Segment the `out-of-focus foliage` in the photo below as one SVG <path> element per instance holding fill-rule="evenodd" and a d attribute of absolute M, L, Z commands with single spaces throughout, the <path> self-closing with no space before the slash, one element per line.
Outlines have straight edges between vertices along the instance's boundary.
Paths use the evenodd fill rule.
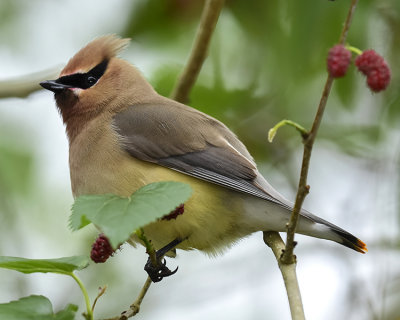
<path fill-rule="evenodd" d="M 0 145 L 0 190 L 3 199 L 6 195 L 15 194 L 20 194 L 25 195 L 29 191 L 31 186 L 32 164 L 32 154 L 28 151 L 4 144 L 5 145 Z"/>
<path fill-rule="evenodd" d="M 28 199 L 32 192 L 33 182 L 32 184 L 33 174 L 33 157 L 32 150 L 27 146 L 11 139 L 5 139 L 12 132 L 0 127 L 0 225 L 11 227 L 16 225 L 16 218 L 14 214 L 15 204 L 19 199 Z M 2 246 L 0 244 L 0 252 Z"/>
<path fill-rule="evenodd" d="M 179 35 L 193 28 L 197 25 L 197 20 L 201 11 L 204 1 L 168 0 L 170 1 L 158 0 L 147 1 L 145 0 L 139 0 L 137 5 L 130 14 L 129 22 L 126 27 L 125 34 L 134 36 L 135 40 L 139 38 L 144 38 L 160 45 L 164 44 L 168 45 L 175 41 Z"/>
<path fill-rule="evenodd" d="M 251 152 L 259 161 L 268 159 L 270 163 L 284 166 L 294 145 L 299 143 L 298 134 L 293 130 L 280 130 L 278 137 L 279 143 L 266 145 L 266 134 L 269 128 L 282 119 L 288 118 L 309 127 L 314 116 L 326 76 L 326 64 L 325 59 L 328 49 L 338 41 L 343 22 L 348 10 L 348 3 L 343 1 L 271 1 L 257 0 L 249 1 L 232 0 L 227 1 L 210 50 L 210 56 L 191 95 L 189 104 L 220 119 L 233 129 L 246 143 Z M 400 45 L 395 40 L 400 28 L 399 3 L 393 0 L 379 1 L 360 1 L 348 38 L 348 43 L 363 50 L 372 47 L 387 58 L 392 69 L 393 79 L 389 89 L 379 96 L 373 95 L 364 84 L 365 79 L 351 66 L 345 78 L 336 79 L 328 105 L 328 110 L 319 138 L 335 143 L 342 151 L 351 155 L 373 153 L 374 147 L 384 136 L 382 125 L 395 127 L 400 115 L 399 78 L 395 70 L 400 70 L 399 59 L 395 58 Z M 193 37 L 203 1 L 170 1 L 142 1 L 134 10 L 131 21 L 123 34 L 162 52 L 172 52 L 174 56 L 172 65 L 160 65 L 153 74 L 152 83 L 161 94 L 168 96 L 186 59 L 191 44 L 188 40 L 188 33 Z M 176 60 L 183 61 L 179 65 Z"/>
<path fill-rule="evenodd" d="M 211 56 L 191 96 L 191 105 L 222 120 L 232 127 L 244 139 L 251 150 L 258 157 L 268 152 L 260 137 L 275 123 L 281 119 L 288 118 L 310 126 L 326 75 L 325 57 L 328 49 L 338 41 L 341 28 L 348 9 L 348 4 L 343 2 L 321 1 L 309 3 L 294 1 L 245 1 L 233 0 L 228 1 L 210 52 Z M 125 31 L 125 35 L 144 42 L 149 46 L 156 44 L 160 51 L 177 50 L 179 46 L 187 42 L 180 41 L 183 35 L 193 28 L 193 20 L 197 21 L 201 7 L 193 4 L 201 1 L 175 1 L 147 1 L 134 8 L 133 21 Z M 400 19 L 396 9 L 399 5 L 393 1 L 384 1 L 377 5 L 372 1 L 360 1 L 348 39 L 349 44 L 364 49 L 377 46 L 372 40 L 375 31 L 369 29 L 379 27 L 386 40 L 378 44 L 376 50 L 388 58 L 393 71 L 400 66 L 397 58 L 392 60 L 398 47 L 394 40 Z M 366 104 L 363 119 L 349 119 L 347 128 L 322 128 L 322 138 L 343 132 L 351 136 L 361 131 L 376 132 L 380 123 L 368 115 L 384 115 L 386 107 L 390 110 L 391 116 L 399 117 L 398 75 L 393 72 L 393 81 L 388 91 L 373 101 L 376 105 Z M 361 106 L 360 98 L 372 95 L 363 83 L 365 79 L 358 74 L 353 65 L 345 78 L 336 80 L 329 104 L 329 116 L 341 116 L 342 109 L 351 111 Z M 183 65 L 160 66 L 153 75 L 153 83 L 159 92 L 167 96 L 171 90 Z M 281 133 L 283 144 L 292 144 L 291 139 L 296 133 L 289 130 Z M 339 136 L 337 142 L 339 146 L 354 153 L 354 144 L 350 149 Z M 186 56 L 190 46 L 180 47 L 182 57 Z M 270 146 L 271 154 L 279 154 L 275 148 Z M 251 128 L 246 125 L 247 121 L 251 121 Z M 370 21 L 371 17 L 376 18 L 375 22 Z M 375 134 L 374 141 L 380 137 Z"/>

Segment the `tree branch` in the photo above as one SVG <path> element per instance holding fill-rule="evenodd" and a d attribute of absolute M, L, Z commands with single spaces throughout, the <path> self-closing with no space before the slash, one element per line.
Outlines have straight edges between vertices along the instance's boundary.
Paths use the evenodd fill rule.
<path fill-rule="evenodd" d="M 57 78 L 61 70 L 61 67 L 54 67 L 54 68 L 26 75 L 12 79 L 0 81 L 0 98 L 8 98 L 15 97 L 24 98 L 36 91 L 43 89 L 39 84 L 40 82 L 45 80 Z"/>
<path fill-rule="evenodd" d="M 171 98 L 182 103 L 186 103 L 188 100 L 190 90 L 192 89 L 207 55 L 211 37 L 216 25 L 225 0 L 206 0 L 206 2 L 202 14 L 199 27 L 187 64 L 179 78 L 171 95 Z"/>
<path fill-rule="evenodd" d="M 300 211 L 305 198 L 309 191 L 309 187 L 307 184 L 307 179 L 311 155 L 313 146 L 322 118 L 331 89 L 333 82 L 333 76 L 328 75 L 323 91 L 311 131 L 306 136 L 303 141 L 304 145 L 303 157 L 301 170 L 295 204 L 291 216 L 287 229 L 287 240 L 285 249 L 280 259 L 282 263 L 289 264 L 295 263 L 295 258 L 293 254 L 294 246 L 294 234 L 296 229 Z M 348 14 L 339 39 L 339 44 L 345 44 L 345 43 L 358 0 L 352 0 Z"/>
<path fill-rule="evenodd" d="M 305 317 L 302 304 L 301 295 L 297 279 L 296 270 L 296 264 L 288 264 L 282 263 L 281 259 L 281 255 L 285 248 L 285 245 L 278 232 L 264 232 L 263 235 L 264 242 L 271 248 L 275 256 L 282 275 L 287 293 L 290 309 L 291 315 L 293 320 L 304 320 Z"/>

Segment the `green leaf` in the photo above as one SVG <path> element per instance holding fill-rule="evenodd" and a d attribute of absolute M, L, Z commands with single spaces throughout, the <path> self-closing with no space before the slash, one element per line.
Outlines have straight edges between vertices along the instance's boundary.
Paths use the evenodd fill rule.
<path fill-rule="evenodd" d="M 86 268 L 88 265 L 89 261 L 88 257 L 84 256 L 77 256 L 67 257 L 55 259 L 29 259 L 16 257 L 12 257 L 2 256 L 0 259 L 0 267 L 10 269 L 24 273 L 34 273 L 38 272 L 43 273 L 48 273 L 71 274 L 75 270 L 80 270 Z"/>
<path fill-rule="evenodd" d="M 119 198 L 112 194 L 103 194 L 101 195 L 86 195 L 76 198 L 74 203 L 72 207 L 72 213 L 70 217 L 70 226 L 72 230 L 76 230 L 80 229 L 84 227 L 93 221 L 88 218 L 91 213 L 98 212 L 109 202 Z"/>
<path fill-rule="evenodd" d="M 130 16 L 122 33 L 126 37 L 131 37 L 136 39 L 146 37 L 146 43 L 152 42 L 161 45 L 171 45 L 171 41 L 167 40 L 172 38 L 178 41 L 182 33 L 182 28 L 185 28 L 185 32 L 190 32 L 194 33 L 193 28 L 197 25 L 198 17 L 201 12 L 202 7 L 202 3 L 197 1 L 186 1 L 184 5 L 162 0 L 153 0 L 149 1 L 137 2 L 131 11 Z"/>
<path fill-rule="evenodd" d="M 68 304 L 64 309 L 60 311 L 55 314 L 55 319 L 58 320 L 66 320 L 75 319 L 75 314 L 78 310 L 78 306 L 73 304 Z"/>
<path fill-rule="evenodd" d="M 71 320 L 75 319 L 75 314 L 78 309 L 77 305 L 69 305 L 63 310 L 55 314 L 53 312 L 51 303 L 46 297 L 42 296 L 34 295 L 30 295 L 32 296 L 22 298 L 16 301 L 12 301 L 4 304 L 0 304 L 0 319 L 15 320 Z"/>
<path fill-rule="evenodd" d="M 189 185 L 178 182 L 157 182 L 145 186 L 136 191 L 132 196 L 126 198 L 108 194 L 104 195 L 87 195 L 78 197 L 73 204 L 70 220 L 70 225 L 73 230 L 79 229 L 85 226 L 87 221 L 90 221 L 99 227 L 109 239 L 113 248 L 117 248 L 121 243 L 125 242 L 134 231 L 168 214 L 190 197 L 192 191 Z"/>

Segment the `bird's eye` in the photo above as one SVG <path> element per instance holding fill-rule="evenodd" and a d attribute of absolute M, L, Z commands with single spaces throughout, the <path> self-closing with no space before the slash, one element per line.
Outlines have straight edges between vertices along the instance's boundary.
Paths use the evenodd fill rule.
<path fill-rule="evenodd" d="M 87 79 L 87 83 L 91 86 L 93 86 L 97 81 L 97 79 L 95 77 L 91 76 L 90 75 Z"/>

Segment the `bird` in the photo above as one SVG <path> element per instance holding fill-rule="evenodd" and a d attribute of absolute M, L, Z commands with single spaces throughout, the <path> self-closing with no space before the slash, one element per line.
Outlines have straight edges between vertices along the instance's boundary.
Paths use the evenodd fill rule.
<path fill-rule="evenodd" d="M 220 121 L 196 109 L 158 94 L 135 66 L 118 56 L 129 45 L 130 40 L 114 35 L 105 35 L 94 39 L 76 53 L 68 62 L 56 80 L 47 80 L 40 83 L 42 87 L 53 92 L 56 104 L 66 128 L 69 145 L 69 164 L 72 193 L 74 197 L 93 194 L 114 194 L 126 198 L 140 188 L 153 182 L 174 181 L 186 183 L 192 187 L 193 195 L 184 204 L 184 212 L 173 219 L 160 219 L 142 228 L 157 250 L 157 260 L 176 249 L 189 250 L 195 249 L 214 255 L 221 253 L 239 240 L 257 231 L 271 231 L 284 232 L 294 205 L 272 187 L 258 170 L 255 161 L 245 146 L 233 132 Z M 365 243 L 345 230 L 303 209 L 301 209 L 296 232 L 313 237 L 331 240 L 363 254 L 368 250 Z M 165 261 L 157 268 L 148 261 L 146 270 L 155 282 L 174 273 L 165 266 Z M 140 242 L 133 234 L 131 243 Z"/>

